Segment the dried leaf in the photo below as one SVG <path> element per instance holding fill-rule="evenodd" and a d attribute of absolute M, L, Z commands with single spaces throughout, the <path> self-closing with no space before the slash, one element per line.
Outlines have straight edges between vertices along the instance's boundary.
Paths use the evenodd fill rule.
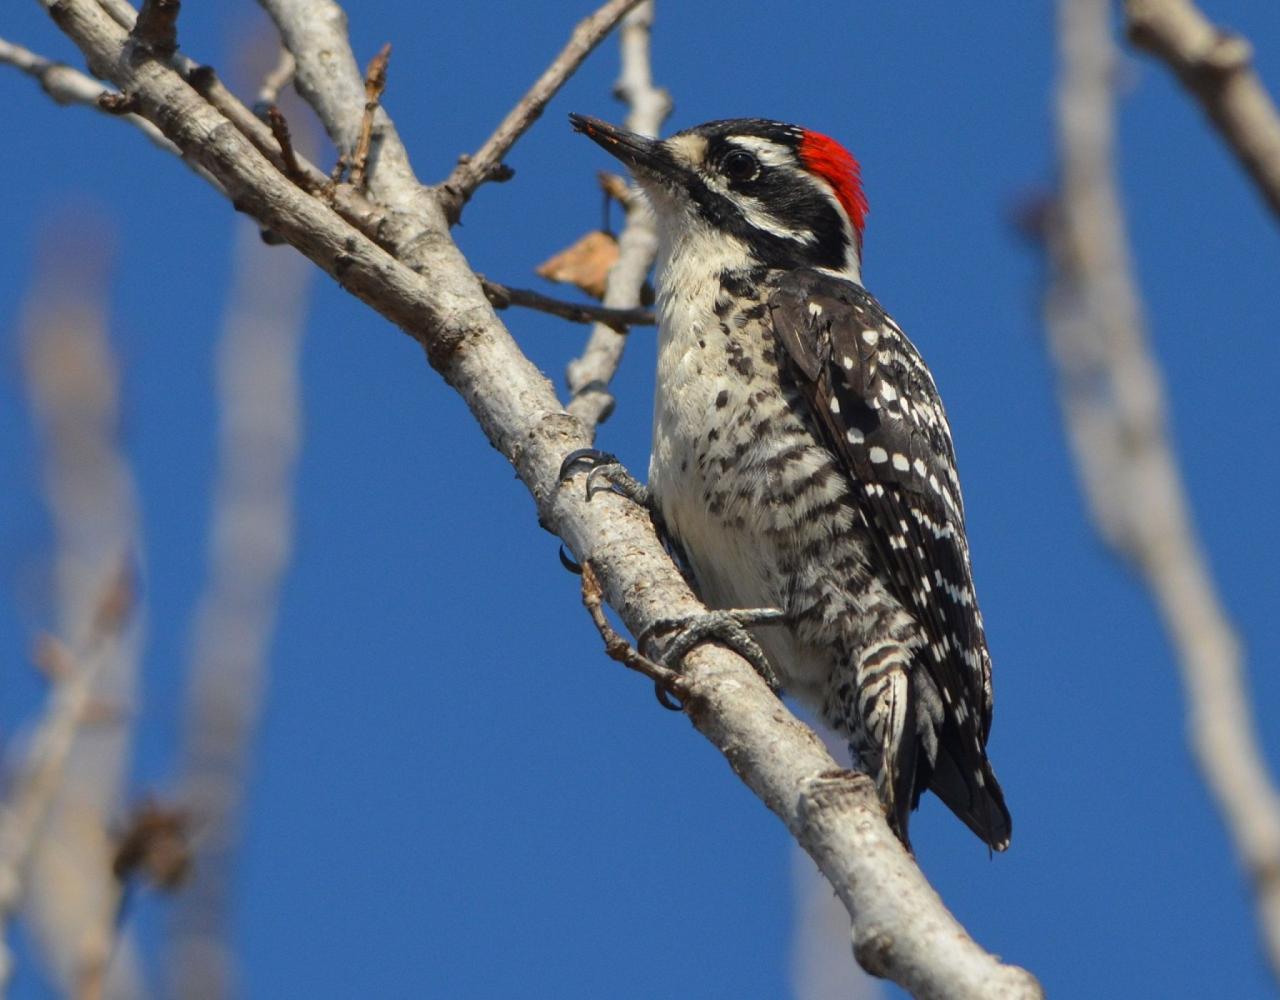
<path fill-rule="evenodd" d="M 536 274 L 551 281 L 573 285 L 597 300 L 603 299 L 607 275 L 619 256 L 617 242 L 614 237 L 600 230 L 589 233 L 572 246 L 550 258 L 536 268 Z"/>

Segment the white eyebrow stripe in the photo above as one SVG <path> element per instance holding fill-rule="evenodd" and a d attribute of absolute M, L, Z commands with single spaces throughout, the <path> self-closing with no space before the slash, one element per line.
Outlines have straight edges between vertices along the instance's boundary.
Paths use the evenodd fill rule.
<path fill-rule="evenodd" d="M 753 153 L 763 165 L 773 167 L 789 167 L 794 165 L 795 155 L 791 148 L 768 139 L 752 136 L 731 136 L 726 138 L 726 142 Z"/>

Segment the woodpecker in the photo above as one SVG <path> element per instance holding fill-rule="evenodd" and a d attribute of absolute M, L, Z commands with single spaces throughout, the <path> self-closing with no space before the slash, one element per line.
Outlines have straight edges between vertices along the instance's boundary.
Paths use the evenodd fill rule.
<path fill-rule="evenodd" d="M 858 163 L 842 145 L 820 133 L 767 119 L 710 121 L 659 142 L 593 118 L 571 114 L 571 123 L 627 166 L 653 206 L 659 233 L 657 276 L 658 354 L 652 453 L 647 490 L 634 484 L 686 562 L 702 599 L 719 613 L 686 634 L 681 649 L 712 634 L 744 649 L 763 672 L 847 739 L 856 762 L 874 779 L 891 828 L 909 850 L 908 819 L 927 787 L 994 851 L 1008 847 L 1012 822 L 986 751 L 992 716 L 991 662 L 975 595 L 951 431 L 932 376 L 914 345 L 860 282 L 866 210 Z"/>

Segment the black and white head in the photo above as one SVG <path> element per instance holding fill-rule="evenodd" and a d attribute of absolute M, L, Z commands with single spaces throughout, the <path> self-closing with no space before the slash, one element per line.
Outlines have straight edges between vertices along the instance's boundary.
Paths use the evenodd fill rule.
<path fill-rule="evenodd" d="M 788 269 L 810 267 L 860 280 L 862 236 L 867 204 L 860 182 L 858 162 L 839 143 L 822 134 L 793 125 L 762 119 L 735 119 L 709 122 L 660 140 L 640 136 L 594 118 L 571 114 L 572 124 L 628 166 L 655 208 L 667 261 L 690 251 L 725 263 L 740 257 L 744 266 L 761 265 Z"/>

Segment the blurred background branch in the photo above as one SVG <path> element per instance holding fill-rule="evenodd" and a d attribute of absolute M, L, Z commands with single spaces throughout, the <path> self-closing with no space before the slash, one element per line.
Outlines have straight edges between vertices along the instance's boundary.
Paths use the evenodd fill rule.
<path fill-rule="evenodd" d="M 295 469 L 302 432 L 300 374 L 301 354 L 313 268 L 297 253 L 265 243 L 252 221 L 237 223 L 230 287 L 217 354 L 218 458 L 208 539 L 208 581 L 196 607 L 192 633 L 177 797 L 192 829 L 192 874 L 173 906 L 167 962 L 168 996 L 219 1000 L 242 993 L 231 935 L 236 865 L 244 830 L 244 810 L 282 583 L 293 550 Z M 274 104 L 294 73 L 293 55 L 283 49 L 273 55 L 248 37 L 241 47 L 240 77 L 263 78 L 258 100 Z M 294 141 L 309 154 L 317 139 L 299 101 L 291 106 Z"/>
<path fill-rule="evenodd" d="M 67 995 L 86 999 L 138 995 L 140 987 L 129 944 L 115 941 L 121 887 L 113 873 L 114 837 L 121 825 L 141 630 L 135 604 L 139 527 L 133 476 L 118 446 L 119 376 L 107 333 L 107 234 L 85 219 L 57 221 L 45 242 L 23 325 L 24 369 L 43 452 L 44 482 L 55 542 L 52 639 L 43 640 L 41 658 L 52 687 L 48 708 L 19 762 L 0 821 L 0 888 L 5 913 L 21 893 L 24 914 L 44 953 L 54 982 Z"/>
<path fill-rule="evenodd" d="M 1263 938 L 1275 973 L 1280 976 L 1280 803 L 1255 732 L 1239 639 L 1218 594 L 1199 541 L 1173 445 L 1161 372 L 1149 345 L 1115 178 L 1113 129 L 1118 52 L 1111 35 L 1111 8 L 1107 0 L 1059 0 L 1060 61 L 1057 106 L 1060 191 L 1048 214 L 1049 285 L 1045 314 L 1067 432 L 1092 518 L 1107 544 L 1140 574 L 1155 601 L 1180 665 L 1192 752 L 1221 813 L 1255 893 Z"/>

